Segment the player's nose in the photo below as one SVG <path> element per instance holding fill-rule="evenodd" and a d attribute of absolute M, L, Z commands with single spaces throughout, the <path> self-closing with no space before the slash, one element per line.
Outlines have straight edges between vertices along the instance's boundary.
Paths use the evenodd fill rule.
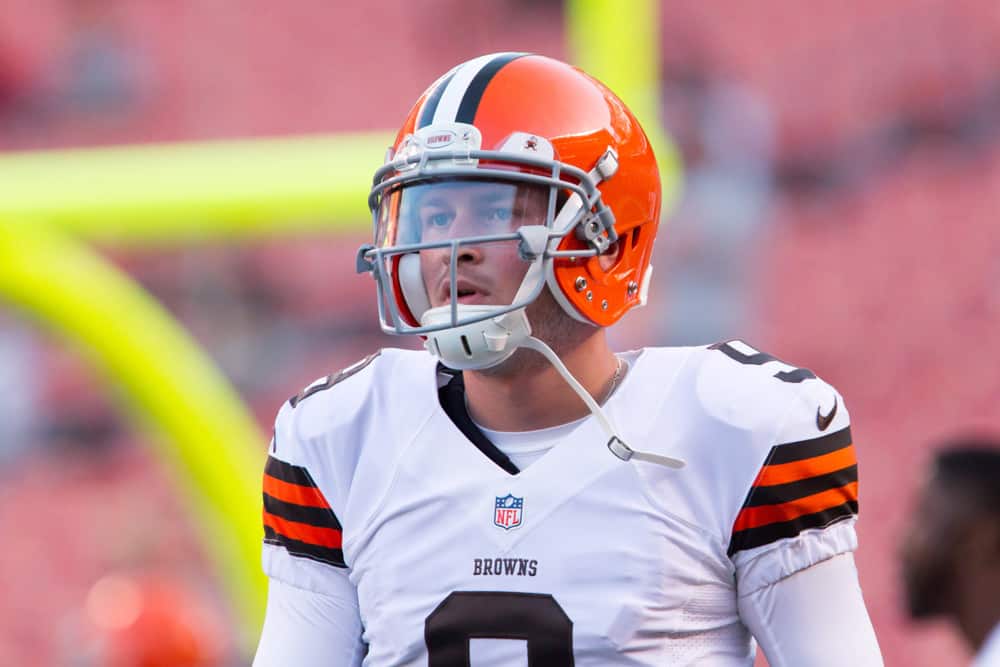
<path fill-rule="evenodd" d="M 457 255 L 456 264 L 476 264 L 482 262 L 484 255 L 481 245 L 457 245 L 448 247 L 432 249 L 425 251 L 429 253 L 439 262 L 447 266 L 450 265 L 453 252 Z"/>
<path fill-rule="evenodd" d="M 458 263 L 478 263 L 482 261 L 483 257 L 482 247 L 477 245 L 463 245 L 458 247 Z"/>

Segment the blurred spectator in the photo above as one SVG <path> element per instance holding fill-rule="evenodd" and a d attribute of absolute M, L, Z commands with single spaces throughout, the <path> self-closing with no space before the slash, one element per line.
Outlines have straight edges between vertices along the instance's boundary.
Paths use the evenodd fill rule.
<path fill-rule="evenodd" d="M 126 37 L 127 33 L 116 11 L 116 3 L 106 0 L 65 0 L 69 25 L 66 42 L 54 67 L 52 101 L 58 110 L 78 115 L 103 116 L 128 111 L 136 104 L 139 93 L 140 69 L 137 54 Z"/>
<path fill-rule="evenodd" d="M 936 455 L 911 520 L 902 555 L 908 610 L 912 618 L 945 617 L 956 625 L 972 649 L 979 652 L 975 667 L 1000 667 L 1000 440 L 966 439 L 947 443 Z"/>
<path fill-rule="evenodd" d="M 43 347 L 41 355 L 42 363 L 34 370 L 41 375 L 38 397 L 40 411 L 44 416 L 37 431 L 37 445 L 44 445 L 49 451 L 69 457 L 74 455 L 87 462 L 103 461 L 103 456 L 111 452 L 119 442 L 122 429 L 122 417 L 114 403 L 113 396 L 103 390 L 104 380 L 94 367 L 73 348 L 57 343 Z"/>
<path fill-rule="evenodd" d="M 36 370 L 35 348 L 30 333 L 22 327 L 9 320 L 0 313 L 0 468 L 29 447 L 37 427 L 36 415 L 37 411 L 38 389 Z"/>

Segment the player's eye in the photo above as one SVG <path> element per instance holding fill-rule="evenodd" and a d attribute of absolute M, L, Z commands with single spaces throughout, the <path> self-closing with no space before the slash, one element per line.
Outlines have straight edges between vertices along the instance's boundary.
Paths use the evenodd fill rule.
<path fill-rule="evenodd" d="M 443 229 L 450 225 L 454 218 L 454 214 L 448 211 L 437 211 L 430 210 L 422 212 L 421 216 L 423 225 L 428 228 Z"/>
<path fill-rule="evenodd" d="M 511 208 L 507 206 L 494 206 L 487 209 L 485 217 L 487 221 L 493 224 L 507 224 L 513 219 L 513 212 Z"/>

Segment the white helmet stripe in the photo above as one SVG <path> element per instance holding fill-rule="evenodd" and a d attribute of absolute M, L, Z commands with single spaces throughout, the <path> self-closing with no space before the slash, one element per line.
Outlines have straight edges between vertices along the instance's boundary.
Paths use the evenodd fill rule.
<path fill-rule="evenodd" d="M 472 124 L 478 105 L 486 86 L 496 73 L 505 65 L 515 59 L 528 54 L 511 52 L 481 56 L 469 61 L 458 68 L 448 80 L 443 82 L 444 88 L 436 107 L 432 121 L 433 124 L 442 123 L 460 122 Z"/>
<path fill-rule="evenodd" d="M 456 70 L 462 66 L 460 66 L 451 70 L 438 81 L 434 87 L 434 89 L 427 97 L 423 107 L 420 113 L 416 127 L 421 128 L 431 124 L 438 105 L 443 92 L 448 86 L 452 79 Z"/>

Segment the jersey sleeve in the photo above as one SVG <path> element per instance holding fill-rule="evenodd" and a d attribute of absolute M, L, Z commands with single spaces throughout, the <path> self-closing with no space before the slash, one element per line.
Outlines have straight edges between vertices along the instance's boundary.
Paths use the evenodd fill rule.
<path fill-rule="evenodd" d="M 380 354 L 376 353 L 341 371 L 318 380 L 284 404 L 278 413 L 263 477 L 263 517 L 264 539 L 262 561 L 265 573 L 273 579 L 313 592 L 329 594 L 338 584 L 332 573 L 349 568 L 344 553 L 344 532 L 342 524 L 358 449 L 349 445 L 358 441 L 344 425 L 354 423 L 364 402 L 369 368 Z"/>
<path fill-rule="evenodd" d="M 347 667 L 360 667 L 367 649 L 362 639 L 363 629 L 358 608 L 356 592 L 346 577 L 334 575 L 331 582 L 339 586 L 339 591 L 323 594 L 288 585 L 274 578 L 270 581 L 265 619 L 252 667 L 327 667 L 332 664 Z"/>
<path fill-rule="evenodd" d="M 736 567 L 738 587 L 741 595 L 757 590 L 841 553 L 853 551 L 858 544 L 854 526 L 858 511 L 858 468 L 849 415 L 840 394 L 828 384 L 814 376 L 797 383 L 787 391 L 788 410 L 777 429 L 774 441 L 752 483 L 733 523 L 728 552 Z"/>
<path fill-rule="evenodd" d="M 331 570 L 344 570 L 347 566 L 343 552 L 343 529 L 336 508 L 337 500 L 328 484 L 326 489 L 317 481 L 330 476 L 321 474 L 324 464 L 309 441 L 300 436 L 298 423 L 302 416 L 292 400 L 282 406 L 275 423 L 275 429 L 263 475 L 263 508 L 262 515 L 264 534 L 262 557 L 263 570 L 271 578 L 312 592 L 329 593 Z"/>

